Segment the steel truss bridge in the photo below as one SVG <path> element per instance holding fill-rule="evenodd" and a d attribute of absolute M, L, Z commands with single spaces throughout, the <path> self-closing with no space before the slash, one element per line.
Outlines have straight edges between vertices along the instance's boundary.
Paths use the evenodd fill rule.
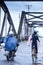
<path fill-rule="evenodd" d="M 11 27 L 11 26 L 15 36 L 16 35 L 18 38 L 20 38 L 20 35 L 22 31 L 23 22 L 24 22 L 24 24 L 26 24 L 28 28 L 30 27 L 31 29 L 32 30 L 32 28 L 34 28 L 34 27 L 40 27 L 40 26 L 43 27 L 43 12 L 25 12 L 25 11 L 22 11 L 21 18 L 20 18 L 20 25 L 19 25 L 18 33 L 17 34 L 14 26 L 13 21 L 12 19 L 9 11 L 8 8 L 3 0 L 0 1 L 0 6 L 3 10 L 5 14 L 4 14 L 4 19 L 3 19 L 2 29 L 1 29 L 1 34 L 0 35 L 2 38 L 4 27 L 5 26 L 6 18 L 6 16 L 9 24 L 9 29 L 8 29 L 8 33 L 7 34 L 9 34 Z M 27 19 L 27 16 L 28 16 L 28 19 Z M 37 19 L 40 19 L 40 20 L 37 20 Z M 28 23 L 31 22 L 31 24 Z M 38 25 L 38 26 L 35 26 L 35 25 Z M 28 29 L 27 30 L 26 32 L 28 31 Z M 27 35 L 28 35 L 28 32 Z M 36 20 L 35 20 L 36 19 Z M 32 31 L 31 31 L 32 32 Z"/>

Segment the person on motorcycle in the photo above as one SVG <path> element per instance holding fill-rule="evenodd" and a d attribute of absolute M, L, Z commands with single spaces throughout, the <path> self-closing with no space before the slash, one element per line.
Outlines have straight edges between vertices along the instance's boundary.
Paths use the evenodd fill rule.
<path fill-rule="evenodd" d="M 38 50 L 37 41 L 40 42 L 36 31 L 35 30 L 33 34 L 32 35 L 32 39 L 31 37 L 32 43 L 32 51 L 34 47 L 36 51 L 35 50 L 36 54 L 36 59 L 37 57 Z"/>
<path fill-rule="evenodd" d="M 17 38 L 15 37 L 13 32 L 12 31 L 8 33 L 10 34 L 8 35 L 7 35 L 5 44 L 5 48 L 6 50 L 12 52 L 10 51 L 14 51 L 14 55 L 15 55 L 15 51 L 16 52 L 19 45 Z"/>

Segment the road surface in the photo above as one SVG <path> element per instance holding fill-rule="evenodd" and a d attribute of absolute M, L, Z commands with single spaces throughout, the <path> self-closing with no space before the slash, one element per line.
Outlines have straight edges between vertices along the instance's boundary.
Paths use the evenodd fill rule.
<path fill-rule="evenodd" d="M 28 41 L 23 41 L 25 42 L 21 42 L 16 53 L 16 58 L 15 56 L 14 61 L 7 61 L 5 56 L 4 55 L 5 52 L 3 48 L 0 48 L 0 65 L 32 65 L 31 52 L 31 45 L 30 43 L 28 47 L 27 42 Z M 40 43 L 38 43 L 38 48 L 39 48 L 38 52 L 38 56 L 37 63 L 36 65 L 43 65 L 43 38 L 40 38 Z"/>

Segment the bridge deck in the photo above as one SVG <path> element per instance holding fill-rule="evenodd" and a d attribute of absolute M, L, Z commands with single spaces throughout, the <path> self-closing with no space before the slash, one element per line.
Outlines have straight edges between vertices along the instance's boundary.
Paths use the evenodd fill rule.
<path fill-rule="evenodd" d="M 5 56 L 4 55 L 5 51 L 4 53 L 4 49 L 0 49 L 0 65 L 32 65 L 31 52 L 31 46 L 32 45 L 28 46 L 26 41 L 22 42 L 21 42 L 19 47 L 16 53 L 16 58 L 15 56 L 14 61 L 10 62 L 9 60 L 9 62 L 7 61 Z M 40 38 L 40 43 L 38 43 L 38 50 L 39 48 L 38 53 L 37 65 L 43 65 L 43 38 Z"/>

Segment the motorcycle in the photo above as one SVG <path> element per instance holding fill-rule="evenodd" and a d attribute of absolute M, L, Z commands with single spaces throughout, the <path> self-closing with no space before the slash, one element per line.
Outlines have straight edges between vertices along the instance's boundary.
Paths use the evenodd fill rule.
<path fill-rule="evenodd" d="M 15 39 L 17 38 L 13 36 L 15 35 L 11 34 L 6 37 L 0 39 L 0 44 L 5 43 L 4 50 L 5 48 L 5 54 L 4 54 L 9 62 L 9 60 L 13 60 L 15 56 L 15 54 L 17 50 L 19 45 L 18 40 L 19 39 Z"/>
<path fill-rule="evenodd" d="M 6 55 L 7 61 L 14 60 L 14 58 L 16 55 L 15 54 L 17 50 L 18 47 L 16 47 L 15 50 L 11 51 L 7 51 L 5 48 L 5 55 L 4 53 L 5 57 Z"/>

